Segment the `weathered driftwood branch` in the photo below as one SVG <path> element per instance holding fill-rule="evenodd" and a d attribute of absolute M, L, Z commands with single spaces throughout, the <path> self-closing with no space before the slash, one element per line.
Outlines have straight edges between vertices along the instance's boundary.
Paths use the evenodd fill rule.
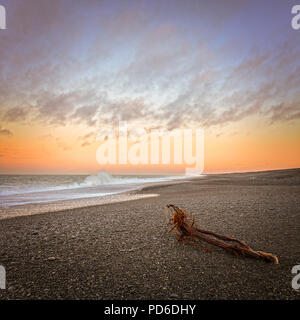
<path fill-rule="evenodd" d="M 223 235 L 216 234 L 216 233 L 198 228 L 193 218 L 180 208 L 171 204 L 166 205 L 167 210 L 171 212 L 172 216 L 170 220 L 171 231 L 173 231 L 177 237 L 178 241 L 197 239 L 204 241 L 208 243 L 222 248 L 228 252 L 237 255 L 262 259 L 268 262 L 274 262 L 278 264 L 278 259 L 275 255 L 261 251 L 255 251 L 245 243 L 237 239 L 228 237 Z"/>

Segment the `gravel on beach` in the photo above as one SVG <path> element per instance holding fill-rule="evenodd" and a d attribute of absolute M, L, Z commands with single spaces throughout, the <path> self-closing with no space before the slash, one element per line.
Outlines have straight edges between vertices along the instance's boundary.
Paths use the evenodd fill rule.
<path fill-rule="evenodd" d="M 0 264 L 6 268 L 6 290 L 0 290 L 0 299 L 295 299 L 299 300 L 300 292 L 292 288 L 291 282 L 294 276 L 291 271 L 294 265 L 300 265 L 300 169 L 249 173 L 208 175 L 179 184 L 167 184 L 147 187 L 136 193 L 147 194 L 159 194 L 159 196 L 129 201 L 77 208 L 28 216 L 22 216 L 0 220 Z M 199 227 L 242 240 L 249 244 L 253 249 L 273 253 L 279 257 L 279 265 L 271 264 L 258 260 L 230 255 L 220 248 L 213 247 L 205 243 L 198 243 L 187 245 L 178 243 L 174 235 L 168 231 L 164 210 L 167 203 L 175 204 L 195 216 L 195 220 Z"/>

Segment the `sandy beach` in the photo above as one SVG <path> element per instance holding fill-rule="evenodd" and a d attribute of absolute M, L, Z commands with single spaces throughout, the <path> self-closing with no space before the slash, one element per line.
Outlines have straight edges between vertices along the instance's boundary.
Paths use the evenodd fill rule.
<path fill-rule="evenodd" d="M 207 175 L 201 178 L 179 183 L 148 186 L 132 194 L 137 197 L 129 201 L 113 202 L 68 209 L 25 216 L 11 217 L 0 220 L 0 264 L 6 268 L 7 290 L 0 290 L 0 299 L 300 299 L 300 292 L 292 288 L 292 267 L 300 263 L 300 169 L 246 173 Z M 270 264 L 259 260 L 233 256 L 220 249 L 206 244 L 185 245 L 178 243 L 173 234 L 169 233 L 163 210 L 168 202 L 174 204 L 193 214 L 198 225 L 203 228 L 243 240 L 255 249 L 272 253 L 278 256 L 280 265 Z"/>

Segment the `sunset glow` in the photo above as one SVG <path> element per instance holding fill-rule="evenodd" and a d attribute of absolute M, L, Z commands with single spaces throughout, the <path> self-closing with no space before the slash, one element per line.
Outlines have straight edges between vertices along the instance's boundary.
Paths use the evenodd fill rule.
<path fill-rule="evenodd" d="M 117 126 L 119 120 L 125 120 L 133 129 L 142 122 L 145 129 L 162 128 L 168 129 L 201 128 L 205 130 L 205 173 L 263 170 L 300 167 L 300 32 L 291 28 L 291 4 L 287 1 L 273 1 L 271 9 L 268 1 L 228 1 L 221 4 L 216 1 L 87 1 L 37 1 L 29 0 L 21 2 L 2 0 L 7 12 L 7 29 L 0 31 L 0 174 L 90 173 L 105 169 L 113 173 L 150 173 L 181 172 L 184 166 L 143 165 L 100 166 L 96 160 L 96 151 L 100 144 L 96 138 L 99 131 L 108 126 Z"/>

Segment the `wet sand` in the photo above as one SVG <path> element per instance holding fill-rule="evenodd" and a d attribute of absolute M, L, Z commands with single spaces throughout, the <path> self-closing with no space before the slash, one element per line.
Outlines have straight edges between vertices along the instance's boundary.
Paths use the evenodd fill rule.
<path fill-rule="evenodd" d="M 150 185 L 132 195 L 159 195 L 129 201 L 88 206 L 58 211 L 4 219 L 0 220 L 0 264 L 6 267 L 7 281 L 7 290 L 0 290 L 0 299 L 269 299 L 300 299 L 300 292 L 292 289 L 291 282 L 293 277 L 291 270 L 293 266 L 300 263 L 300 169 L 238 174 L 208 175 L 199 179 L 178 184 Z M 255 249 L 273 253 L 279 257 L 279 265 L 269 264 L 259 260 L 233 256 L 208 244 L 188 245 L 179 244 L 172 233 L 168 232 L 163 209 L 167 203 L 176 204 L 195 216 L 197 224 L 203 228 L 243 240 Z M 203 249 L 211 249 L 211 253 Z"/>

